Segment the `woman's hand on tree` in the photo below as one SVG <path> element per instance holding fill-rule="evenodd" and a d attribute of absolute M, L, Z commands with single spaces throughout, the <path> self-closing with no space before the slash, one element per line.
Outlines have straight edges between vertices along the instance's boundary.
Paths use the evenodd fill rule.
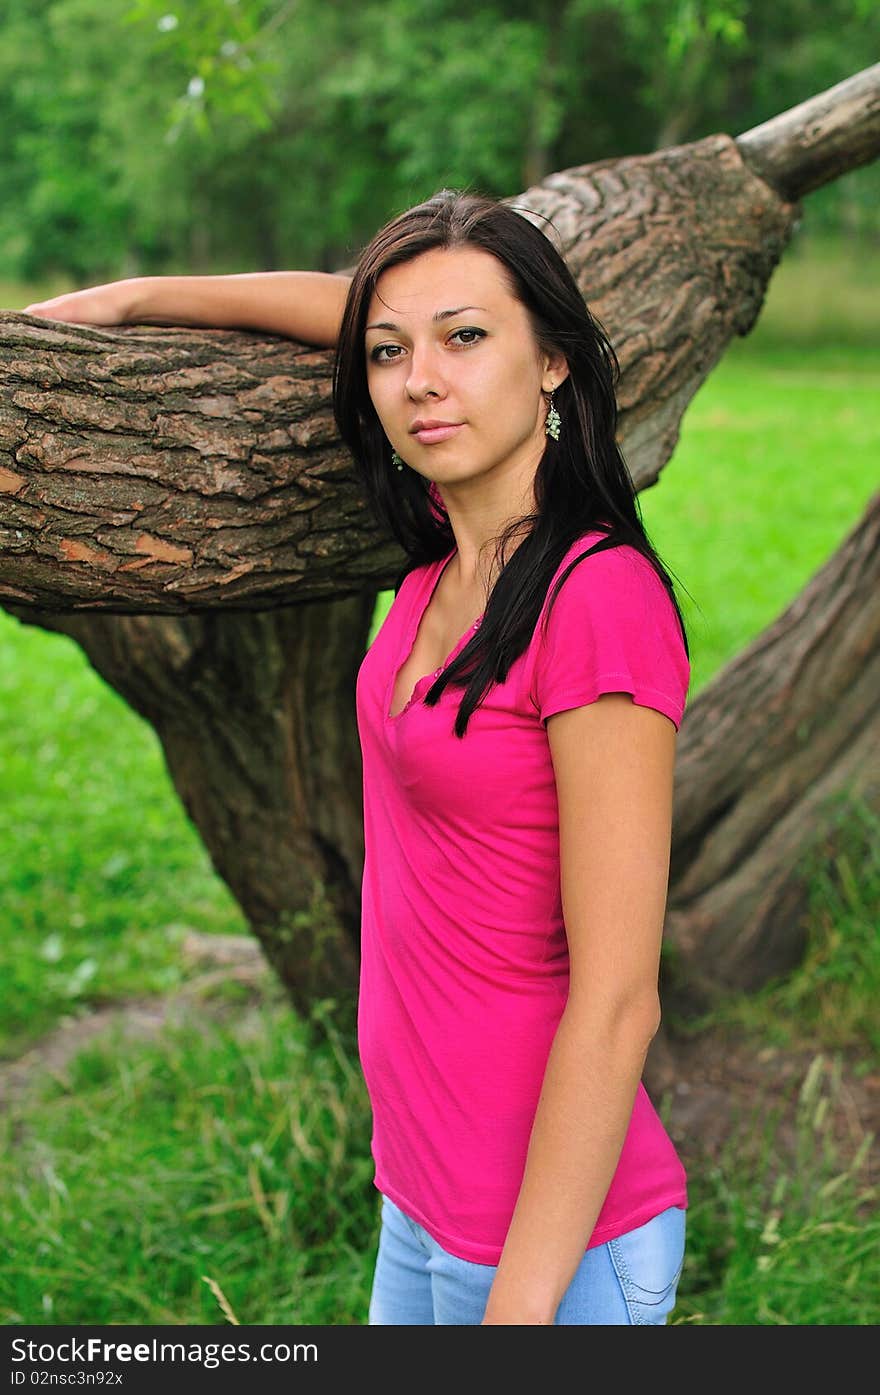
<path fill-rule="evenodd" d="M 131 292 L 126 281 L 117 281 L 62 294 L 49 299 L 27 305 L 21 313 L 43 318 L 74 323 L 100 325 L 118 325 L 126 322 L 131 302 Z"/>

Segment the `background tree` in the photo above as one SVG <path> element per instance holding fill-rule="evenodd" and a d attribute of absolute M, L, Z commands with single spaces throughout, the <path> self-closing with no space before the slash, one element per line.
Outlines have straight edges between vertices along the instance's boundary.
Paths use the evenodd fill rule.
<path fill-rule="evenodd" d="M 535 184 L 551 171 L 699 139 L 718 130 L 745 131 L 859 70 L 880 44 L 880 11 L 868 0 L 782 0 L 770 7 L 751 0 L 544 0 L 466 5 L 463 0 L 337 0 L 332 6 L 317 0 L 189 0 L 185 6 L 170 0 L 7 0 L 0 26 L 0 115 L 7 138 L 0 149 L 0 275 L 80 284 L 139 272 L 268 269 L 286 266 L 332 268 L 347 264 L 374 229 L 396 211 L 444 185 L 472 185 L 503 198 Z M 873 167 L 841 178 L 813 197 L 809 223 L 877 235 L 880 173 Z"/>

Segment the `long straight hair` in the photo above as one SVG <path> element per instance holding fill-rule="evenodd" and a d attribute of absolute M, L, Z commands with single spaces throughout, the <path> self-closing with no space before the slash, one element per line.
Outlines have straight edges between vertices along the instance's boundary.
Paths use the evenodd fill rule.
<path fill-rule="evenodd" d="M 512 292 L 527 311 L 539 351 L 562 353 L 570 370 L 553 397 L 562 422 L 558 442 L 549 436 L 534 478 L 535 511 L 510 522 L 496 540 L 496 561 L 500 566 L 480 628 L 424 695 L 425 704 L 434 705 L 447 685 L 465 689 L 453 730 L 463 738 L 471 714 L 494 682 L 504 682 L 512 664 L 530 643 L 553 577 L 570 546 L 588 531 L 599 530 L 604 536 L 576 559 L 560 577 L 546 614 L 571 570 L 596 552 L 627 543 L 651 563 L 668 592 L 680 623 L 685 651 L 689 656 L 687 632 L 671 576 L 647 537 L 632 480 L 616 439 L 618 359 L 602 326 L 590 312 L 568 266 L 544 232 L 511 205 L 471 192 L 443 190 L 395 218 L 379 231 L 360 255 L 349 290 L 338 340 L 333 383 L 334 414 L 339 434 L 354 458 L 369 503 L 379 523 L 398 540 L 408 560 L 396 582 L 395 591 L 410 570 L 448 555 L 456 544 L 453 531 L 437 487 L 410 468 L 400 473 L 391 462 L 391 449 L 368 391 L 365 340 L 366 318 L 377 280 L 384 271 L 438 248 L 476 247 L 494 256 L 505 271 Z M 521 539 L 508 561 L 507 548 L 514 537 Z"/>

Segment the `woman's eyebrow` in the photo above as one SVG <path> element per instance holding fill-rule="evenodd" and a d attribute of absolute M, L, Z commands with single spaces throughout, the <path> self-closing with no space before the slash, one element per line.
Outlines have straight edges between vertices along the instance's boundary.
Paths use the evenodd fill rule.
<path fill-rule="evenodd" d="M 435 321 L 442 321 L 456 316 L 468 310 L 479 310 L 488 313 L 486 307 L 471 305 L 466 305 L 461 307 L 436 312 L 432 319 Z"/>
<path fill-rule="evenodd" d="M 461 307 L 435 312 L 432 318 L 434 322 L 440 322 L 458 315 L 468 310 L 480 310 L 488 313 L 486 307 L 474 306 L 463 306 Z M 391 322 L 376 322 L 365 327 L 366 330 L 373 329 L 381 329 L 398 332 L 399 326 Z"/>

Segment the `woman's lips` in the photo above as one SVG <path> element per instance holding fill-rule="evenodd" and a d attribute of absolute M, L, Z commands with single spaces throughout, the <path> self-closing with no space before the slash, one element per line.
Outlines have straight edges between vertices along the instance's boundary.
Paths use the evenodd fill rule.
<path fill-rule="evenodd" d="M 459 423 L 433 427 L 426 427 L 414 433 L 417 440 L 422 444 L 432 444 L 447 440 L 458 432 L 463 424 Z"/>

